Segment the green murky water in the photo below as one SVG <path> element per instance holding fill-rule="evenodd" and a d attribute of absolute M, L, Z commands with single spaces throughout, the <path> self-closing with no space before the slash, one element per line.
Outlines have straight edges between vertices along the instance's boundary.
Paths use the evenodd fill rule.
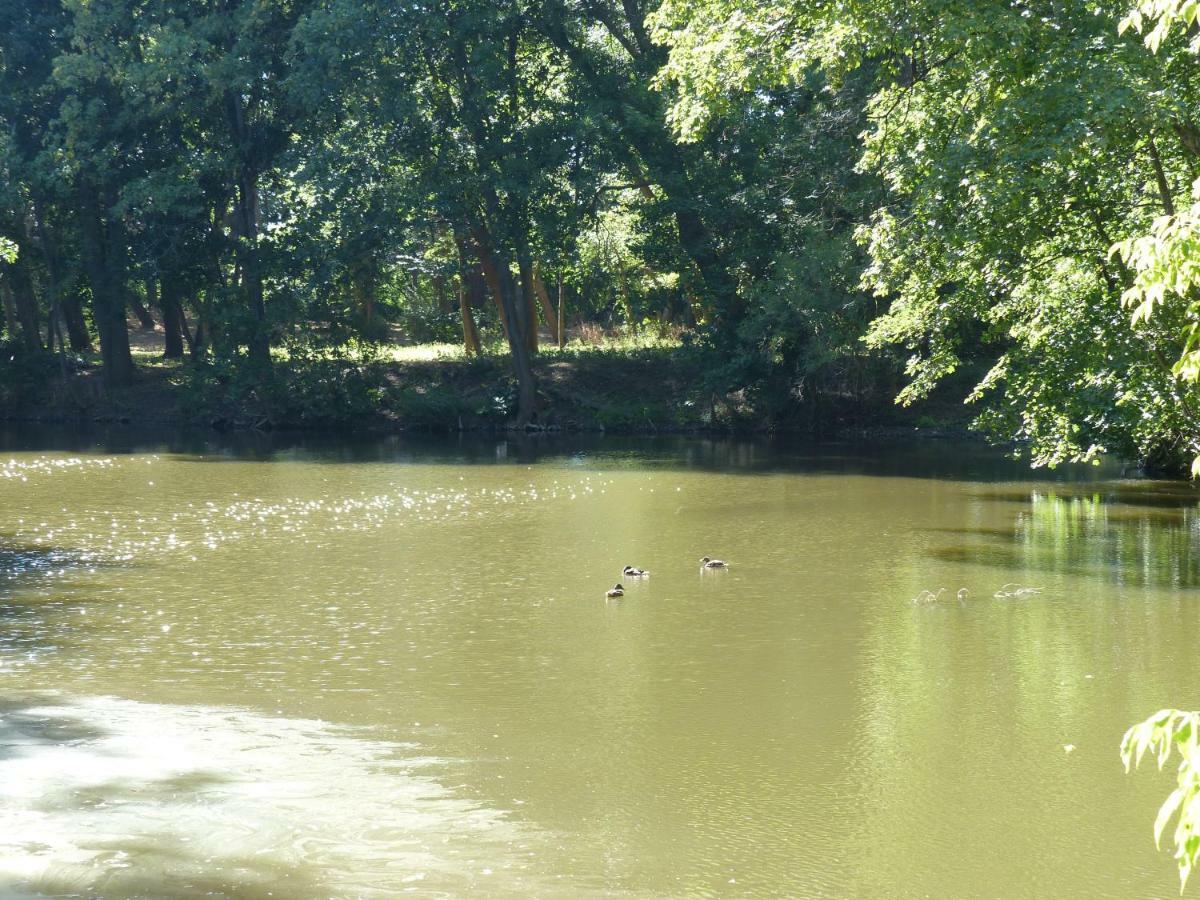
<path fill-rule="evenodd" d="M 1125 726 L 1164 705 L 1200 706 L 1196 635 L 1200 624 L 1200 495 L 1184 484 L 1126 479 L 1115 467 L 1036 474 L 976 445 L 810 446 L 669 439 L 525 443 L 491 440 L 293 446 L 8 433 L 0 442 L 0 895 L 308 897 L 339 896 L 572 896 L 1175 897 L 1173 861 L 1153 848 L 1150 823 L 1170 777 L 1122 774 L 1116 748 Z M 652 571 L 615 602 L 604 597 L 626 563 Z M 704 553 L 731 561 L 728 572 L 700 572 Z M 1006 583 L 1041 593 L 996 598 Z M 940 602 L 914 605 L 914 596 L 942 588 Z"/>

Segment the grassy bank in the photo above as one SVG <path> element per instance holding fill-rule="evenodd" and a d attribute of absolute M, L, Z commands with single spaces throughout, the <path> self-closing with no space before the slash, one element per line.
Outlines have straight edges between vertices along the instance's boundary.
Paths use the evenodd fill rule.
<path fill-rule="evenodd" d="M 395 344 L 352 347 L 333 351 L 296 350 L 278 353 L 268 374 L 237 363 L 164 362 L 151 334 L 137 342 L 137 379 L 132 388 L 104 391 L 98 359 L 89 357 L 5 356 L 0 362 L 0 418 L 39 421 L 107 421 L 231 428 L 371 431 L 427 430 L 434 431 L 505 429 L 515 412 L 516 386 L 507 354 L 496 344 L 478 356 L 468 356 L 458 347 L 442 344 Z M 828 392 L 799 397 L 756 386 L 731 388 L 727 362 L 708 349 L 670 340 L 625 336 L 594 342 L 575 341 L 564 348 L 543 348 L 535 362 L 539 385 L 538 428 L 635 433 L 698 431 L 783 431 L 822 434 L 901 427 L 962 429 L 969 415 L 951 396 L 905 411 L 894 406 L 884 390 Z"/>

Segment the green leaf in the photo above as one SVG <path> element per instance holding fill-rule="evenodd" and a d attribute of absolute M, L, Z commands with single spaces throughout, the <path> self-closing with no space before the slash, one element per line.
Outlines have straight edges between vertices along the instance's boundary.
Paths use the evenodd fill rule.
<path fill-rule="evenodd" d="M 1154 831 L 1156 848 L 1160 848 L 1161 834 L 1170 818 L 1178 809 L 1184 798 L 1184 791 L 1180 788 L 1176 788 L 1169 795 L 1160 808 L 1154 824 Z"/>

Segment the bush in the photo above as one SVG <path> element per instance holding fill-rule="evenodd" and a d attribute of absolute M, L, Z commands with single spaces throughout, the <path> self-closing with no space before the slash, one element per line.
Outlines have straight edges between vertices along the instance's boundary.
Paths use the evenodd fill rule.
<path fill-rule="evenodd" d="M 463 339 L 461 314 L 458 310 L 444 313 L 436 309 L 422 308 L 407 308 L 400 316 L 398 322 L 408 339 L 415 343 L 457 343 Z"/>
<path fill-rule="evenodd" d="M 291 346 L 288 361 L 278 362 L 267 372 L 243 357 L 189 366 L 184 374 L 185 408 L 195 409 L 197 417 L 214 424 L 262 427 L 333 427 L 380 420 L 387 384 L 384 369 L 365 346 L 321 348 L 308 345 Z"/>
<path fill-rule="evenodd" d="M 0 402 L 6 407 L 18 407 L 36 404 L 44 399 L 48 384 L 60 382 L 60 361 L 56 355 L 47 351 L 34 350 L 10 341 L 0 341 Z M 69 361 L 73 369 L 78 364 L 77 358 L 71 357 Z"/>

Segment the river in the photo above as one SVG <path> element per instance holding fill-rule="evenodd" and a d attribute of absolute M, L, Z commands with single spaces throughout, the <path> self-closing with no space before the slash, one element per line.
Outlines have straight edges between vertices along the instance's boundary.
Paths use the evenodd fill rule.
<path fill-rule="evenodd" d="M 0 432 L 0 896 L 309 897 L 466 896 L 1177 897 L 1171 854 L 1155 850 L 1150 825 L 1174 779 L 1152 769 L 1126 776 L 1116 752 L 1124 728 L 1163 706 L 1200 707 L 1195 635 L 1200 624 L 1200 493 L 1184 483 L 1138 479 L 1114 464 L 1036 472 L 980 444 L 933 441 L 869 445 L 685 439 L 382 439 L 363 443 L 15 429 Z M 730 561 L 726 571 L 701 571 L 703 554 Z M 648 568 L 649 578 L 622 579 L 624 564 Z"/>

